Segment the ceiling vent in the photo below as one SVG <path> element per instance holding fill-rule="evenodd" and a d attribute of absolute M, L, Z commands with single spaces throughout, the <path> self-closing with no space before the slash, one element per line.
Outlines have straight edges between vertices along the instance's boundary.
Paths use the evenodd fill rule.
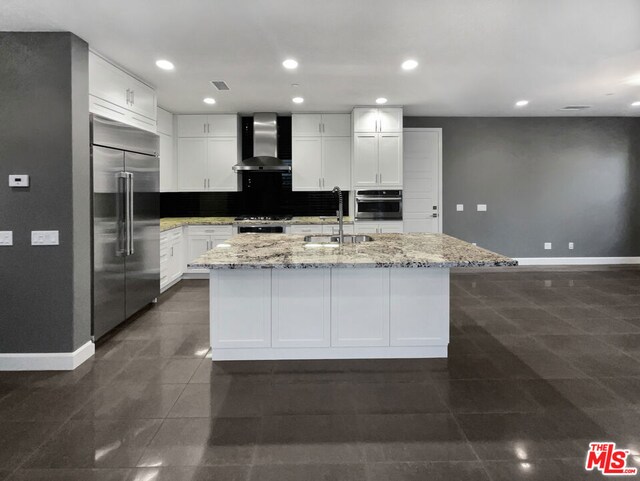
<path fill-rule="evenodd" d="M 220 91 L 226 91 L 230 90 L 226 82 L 222 81 L 211 81 L 212 84 Z"/>
<path fill-rule="evenodd" d="M 561 108 L 560 110 L 572 111 L 583 110 L 591 108 L 591 106 L 587 105 L 569 105 Z"/>

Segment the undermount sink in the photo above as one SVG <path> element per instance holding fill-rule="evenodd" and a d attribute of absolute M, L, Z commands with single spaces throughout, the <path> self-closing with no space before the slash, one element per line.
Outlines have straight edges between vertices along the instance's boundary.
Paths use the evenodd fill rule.
<path fill-rule="evenodd" d="M 305 236 L 304 239 L 305 242 L 321 244 L 324 243 L 339 243 L 339 235 L 331 235 L 321 236 L 313 235 L 311 236 Z M 344 243 L 347 244 L 360 243 L 373 241 L 373 237 L 366 235 L 344 235 Z"/>

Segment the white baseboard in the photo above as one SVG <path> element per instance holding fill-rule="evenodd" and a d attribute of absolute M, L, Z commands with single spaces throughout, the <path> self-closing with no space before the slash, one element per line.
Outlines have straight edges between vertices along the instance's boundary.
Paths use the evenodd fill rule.
<path fill-rule="evenodd" d="M 538 265 L 542 266 L 549 265 L 633 265 L 640 264 L 640 257 L 545 257 L 541 258 L 516 258 L 520 266 L 534 266 Z"/>
<path fill-rule="evenodd" d="M 0 371 L 57 371 L 74 370 L 83 363 L 94 355 L 95 351 L 95 346 L 93 342 L 89 341 L 73 352 L 39 353 L 0 353 Z"/>

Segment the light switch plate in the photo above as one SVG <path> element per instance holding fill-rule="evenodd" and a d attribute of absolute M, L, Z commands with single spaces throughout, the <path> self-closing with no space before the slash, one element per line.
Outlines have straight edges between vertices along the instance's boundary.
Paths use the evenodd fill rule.
<path fill-rule="evenodd" d="M 574 244 L 573 242 L 569 242 L 568 244 L 568 248 L 569 250 L 573 250 L 574 248 Z"/>
<path fill-rule="evenodd" d="M 9 175 L 9 186 L 12 187 L 29 187 L 29 175 L 24 174 L 22 175 Z"/>
<path fill-rule="evenodd" d="M 463 211 L 464 211 L 464 205 L 462 204 L 457 204 L 456 207 L 456 211 L 460 212 Z"/>
<path fill-rule="evenodd" d="M 544 243 L 544 249 L 547 250 L 551 250 L 552 248 L 552 243 L 548 242 Z"/>
<path fill-rule="evenodd" d="M 59 245 L 59 231 L 31 231 L 31 245 L 35 246 L 54 245 Z"/>
<path fill-rule="evenodd" d="M 482 212 L 487 211 L 487 205 L 485 204 L 477 204 L 477 210 L 478 212 Z"/>
<path fill-rule="evenodd" d="M 13 232 L 11 231 L 0 231 L 0 246 L 12 246 L 13 244 Z"/>

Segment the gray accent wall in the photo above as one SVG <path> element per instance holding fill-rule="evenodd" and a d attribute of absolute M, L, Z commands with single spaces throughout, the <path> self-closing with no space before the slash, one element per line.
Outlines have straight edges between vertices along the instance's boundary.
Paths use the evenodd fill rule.
<path fill-rule="evenodd" d="M 441 127 L 443 131 L 443 196 L 444 232 L 503 254 L 515 257 L 613 257 L 640 256 L 640 118 L 577 117 L 571 118 L 466 118 L 404 117 L 404 127 Z M 488 212 L 476 212 L 476 204 L 488 204 Z M 456 212 L 456 204 L 464 204 L 464 212 Z M 552 250 L 544 250 L 544 242 L 552 242 Z M 568 250 L 568 242 L 575 242 L 574 250 Z"/>
<path fill-rule="evenodd" d="M 0 32 L 0 226 L 0 230 L 13 230 L 13 247 L 0 247 L 0 353 L 71 352 L 90 340 L 91 324 L 91 262 L 89 124 L 88 109 L 88 45 L 72 33 Z M 59 230 L 60 246 L 30 246 L 31 230 Z M 8 188 L 8 174 L 30 174 L 30 188 Z"/>

